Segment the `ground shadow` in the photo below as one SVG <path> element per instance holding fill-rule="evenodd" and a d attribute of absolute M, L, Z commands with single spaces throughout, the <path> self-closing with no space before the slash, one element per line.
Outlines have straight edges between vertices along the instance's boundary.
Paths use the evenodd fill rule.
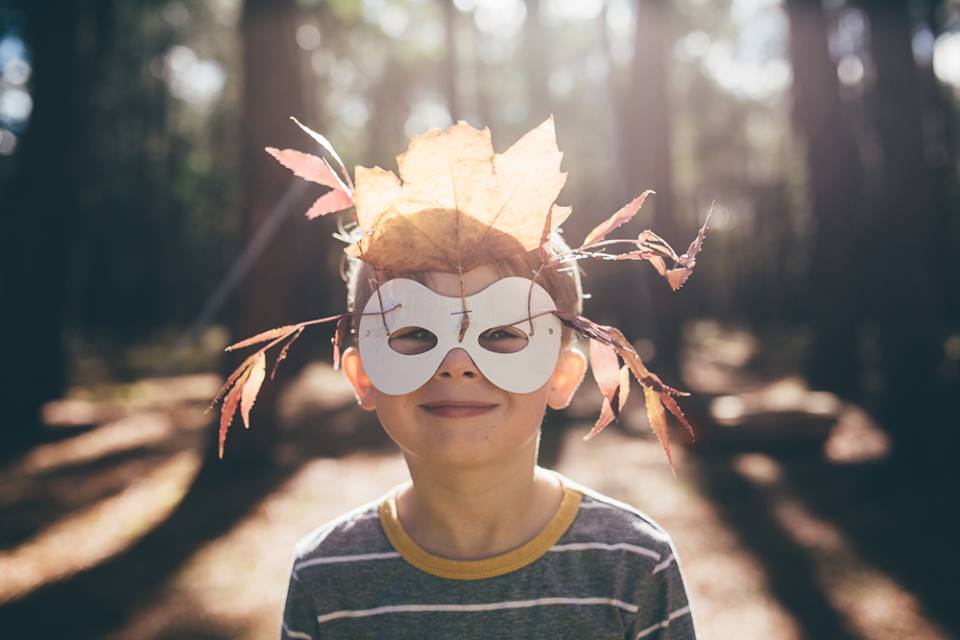
<path fill-rule="evenodd" d="M 960 610 L 957 606 L 956 580 L 960 570 L 960 556 L 957 552 L 957 525 L 960 521 L 960 507 L 957 500 L 914 481 L 910 471 L 886 462 L 838 466 L 822 460 L 815 464 L 785 458 L 781 463 L 784 483 L 793 495 L 819 517 L 839 528 L 847 541 L 863 559 L 887 574 L 917 598 L 926 613 L 955 637 L 960 637 Z"/>
<path fill-rule="evenodd" d="M 807 638 L 854 639 L 860 636 L 849 628 L 843 617 L 833 606 L 819 585 L 811 569 L 812 562 L 806 551 L 794 543 L 773 516 L 762 492 L 741 476 L 731 465 L 731 458 L 725 455 L 701 452 L 696 459 L 695 472 L 700 492 L 711 500 L 721 517 L 739 534 L 739 538 L 755 557 L 765 573 L 772 594 L 790 611 Z"/>
<path fill-rule="evenodd" d="M 351 442 L 339 441 L 333 449 L 321 430 L 282 429 L 284 443 L 296 456 L 285 456 L 283 464 L 252 467 L 245 472 L 226 477 L 201 473 L 196 476 L 183 499 L 166 519 L 129 548 L 98 565 L 61 581 L 48 584 L 19 600 L 6 604 L 0 611 L 0 625 L 6 637 L 100 637 L 110 631 L 123 628 L 129 616 L 141 606 L 150 601 L 195 551 L 228 532 L 258 504 L 311 460 L 369 448 L 383 450 L 393 445 L 378 428 L 356 428 L 359 440 Z M 370 419 L 351 406 L 312 415 L 313 424 L 335 423 L 344 420 L 355 423 L 367 423 Z M 229 637 L 229 632 L 206 627 L 186 634 L 191 637 Z"/>

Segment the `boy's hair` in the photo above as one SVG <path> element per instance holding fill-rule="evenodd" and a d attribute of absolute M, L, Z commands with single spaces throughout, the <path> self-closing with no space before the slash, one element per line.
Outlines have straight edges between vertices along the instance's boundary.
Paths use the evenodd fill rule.
<path fill-rule="evenodd" d="M 550 294 L 559 310 L 577 314 L 581 314 L 583 296 L 579 266 L 575 262 L 546 267 L 537 277 L 537 282 Z M 355 344 L 355 335 L 359 326 L 360 316 L 374 290 L 374 269 L 363 261 L 345 254 L 347 262 L 345 277 L 347 288 L 347 308 L 352 314 L 350 343 Z M 500 277 L 518 276 L 532 278 L 542 262 L 539 249 L 493 260 L 488 263 Z M 408 278 L 426 285 L 427 272 L 397 273 L 380 271 L 381 281 L 401 277 Z M 550 252 L 556 256 L 569 250 L 569 246 L 557 232 L 550 235 Z M 575 344 L 576 335 L 569 327 L 563 326 L 561 343 L 564 348 Z"/>

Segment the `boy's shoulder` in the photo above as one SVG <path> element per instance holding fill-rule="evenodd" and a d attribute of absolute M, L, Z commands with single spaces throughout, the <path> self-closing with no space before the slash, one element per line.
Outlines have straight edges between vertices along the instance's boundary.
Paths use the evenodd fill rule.
<path fill-rule="evenodd" d="M 638 508 L 609 496 L 565 476 L 560 476 L 565 485 L 581 494 L 579 514 L 564 538 L 590 540 L 605 544 L 634 544 L 655 550 L 661 553 L 671 553 L 673 544 L 670 534 L 650 516 Z"/>
<path fill-rule="evenodd" d="M 294 546 L 294 558 L 297 563 L 325 558 L 333 561 L 341 557 L 367 553 L 375 553 L 388 551 L 388 545 L 379 522 L 378 506 L 385 497 L 381 496 L 352 509 L 317 527 L 301 538 Z"/>

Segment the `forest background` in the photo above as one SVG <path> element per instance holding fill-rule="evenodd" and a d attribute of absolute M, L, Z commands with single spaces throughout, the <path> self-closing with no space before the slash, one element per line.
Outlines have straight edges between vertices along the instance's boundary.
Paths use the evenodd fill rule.
<path fill-rule="evenodd" d="M 955 524 L 960 380 L 960 3 L 955 0 L 678 0 L 414 0 L 0 1 L 0 281 L 5 344 L 0 551 L 0 619 L 61 632 L 69 620 L 38 615 L 50 607 L 75 612 L 82 633 L 161 637 L 256 637 L 276 624 L 285 584 L 283 557 L 245 615 L 189 598 L 178 581 L 207 580 L 239 553 L 237 543 L 199 569 L 187 560 L 234 536 L 281 554 L 320 518 L 308 498 L 371 498 L 400 478 L 397 454 L 330 368 L 330 328 L 318 327 L 304 335 L 257 401 L 252 430 L 233 427 L 224 461 L 217 460 L 215 414 L 201 411 L 240 356 L 222 353 L 226 344 L 271 327 L 341 312 L 345 305 L 336 217 L 308 221 L 302 214 L 324 188 L 297 180 L 262 150 L 267 146 L 319 152 L 288 115 L 327 135 L 347 164 L 392 168 L 411 135 L 462 120 L 491 130 L 497 152 L 553 113 L 568 180 L 558 202 L 574 207 L 564 233 L 571 243 L 646 188 L 656 191 L 625 232 L 651 228 L 682 252 L 712 207 L 711 227 L 694 276 L 673 293 L 646 264 L 584 264 L 588 316 L 621 327 L 664 382 L 694 392 L 683 404 L 701 437 L 685 444 L 680 489 L 660 487 L 678 503 L 661 515 L 696 560 L 715 558 L 719 549 L 684 541 L 682 512 L 717 509 L 758 577 L 756 597 L 735 603 L 704 585 L 716 580 L 746 584 L 735 572 L 692 576 L 709 638 L 733 628 L 821 637 L 894 637 L 906 624 L 937 634 L 960 633 L 958 614 L 941 596 L 951 564 L 937 561 L 938 540 Z M 590 444 L 577 441 L 600 403 L 586 388 L 570 411 L 548 417 L 542 458 L 562 468 L 606 455 L 608 489 L 634 502 L 654 498 L 631 488 L 650 441 L 642 411 L 632 412 Z M 810 526 L 778 511 L 802 494 L 861 564 L 830 570 L 829 543 L 792 540 Z M 248 530 L 270 504 L 283 504 L 289 528 L 269 539 Z M 917 527 L 915 517 L 933 519 L 919 531 L 930 560 L 903 558 L 896 541 Z M 879 616 L 840 576 L 858 576 L 890 616 Z M 289 488 L 310 469 L 325 480 L 308 495 Z M 58 564 L 53 553 L 68 538 L 90 548 Z M 125 530 L 105 536 L 105 513 L 124 514 Z M 213 592 L 228 600 L 235 587 L 214 581 Z M 894 514 L 887 537 L 873 535 Z"/>

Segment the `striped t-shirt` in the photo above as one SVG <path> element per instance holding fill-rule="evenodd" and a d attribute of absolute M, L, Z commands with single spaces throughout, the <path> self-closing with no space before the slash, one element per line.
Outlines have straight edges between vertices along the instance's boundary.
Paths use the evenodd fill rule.
<path fill-rule="evenodd" d="M 379 499 L 362 506 L 311 532 L 297 544 L 283 614 L 281 639 L 344 638 L 424 638 L 491 639 L 540 638 L 685 640 L 696 636 L 676 552 L 668 533 L 642 512 L 557 474 L 565 487 L 559 511 L 536 537 L 512 551 L 482 560 L 455 560 L 430 554 L 408 536 L 397 517 L 396 496 L 401 484 Z"/>

